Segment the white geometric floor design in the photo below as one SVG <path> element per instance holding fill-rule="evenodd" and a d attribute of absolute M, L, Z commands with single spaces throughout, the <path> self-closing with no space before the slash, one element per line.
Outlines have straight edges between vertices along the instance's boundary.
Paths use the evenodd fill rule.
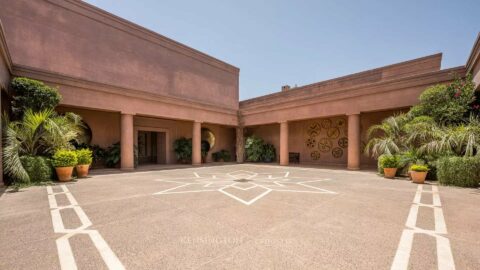
<path fill-rule="evenodd" d="M 322 178 L 300 177 L 290 176 L 290 172 L 268 173 L 259 173 L 242 170 L 238 170 L 227 173 L 205 173 L 193 172 L 191 176 L 172 178 L 163 178 L 154 180 L 161 182 L 176 183 L 178 186 L 154 193 L 154 195 L 179 194 L 202 192 L 219 192 L 246 205 L 251 205 L 268 194 L 273 191 L 282 192 L 314 193 L 321 194 L 338 194 L 335 192 L 310 185 L 312 183 L 327 181 L 332 180 L 327 178 Z M 234 180 L 242 180 L 246 182 L 239 182 Z M 252 197 L 252 193 L 257 196 Z M 245 194 L 241 194 L 243 190 Z"/>

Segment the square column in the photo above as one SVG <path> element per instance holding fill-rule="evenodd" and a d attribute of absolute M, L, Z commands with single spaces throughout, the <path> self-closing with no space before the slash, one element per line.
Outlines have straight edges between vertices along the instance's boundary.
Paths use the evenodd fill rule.
<path fill-rule="evenodd" d="M 288 122 L 281 122 L 280 125 L 280 165 L 289 165 L 289 158 L 288 139 L 288 132 L 289 134 L 288 127 Z"/>
<path fill-rule="evenodd" d="M 133 114 L 122 113 L 121 116 L 121 170 L 134 170 L 134 133 Z"/>
<path fill-rule="evenodd" d="M 192 165 L 201 165 L 201 122 L 195 121 L 193 124 L 192 145 Z"/>
<path fill-rule="evenodd" d="M 347 168 L 351 170 L 360 170 L 360 135 L 361 137 L 360 130 L 360 114 L 352 114 L 348 116 L 348 159 Z"/>
<path fill-rule="evenodd" d="M 243 127 L 237 127 L 236 130 L 236 159 L 237 163 L 243 163 L 244 161 L 244 150 L 245 146 L 244 135 L 244 131 Z"/>

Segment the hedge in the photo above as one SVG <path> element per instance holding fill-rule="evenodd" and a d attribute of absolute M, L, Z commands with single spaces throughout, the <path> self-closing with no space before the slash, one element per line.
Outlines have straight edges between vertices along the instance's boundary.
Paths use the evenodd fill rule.
<path fill-rule="evenodd" d="M 451 185 L 463 187 L 478 187 L 480 180 L 480 158 L 476 157 L 446 157 L 442 158 L 438 161 L 437 176 L 440 183 L 444 185 Z"/>
<path fill-rule="evenodd" d="M 53 176 L 53 169 L 51 164 L 51 160 L 45 157 L 41 156 L 22 156 L 20 158 L 22 165 L 26 171 L 29 176 L 31 182 L 40 182 L 52 180 Z"/>

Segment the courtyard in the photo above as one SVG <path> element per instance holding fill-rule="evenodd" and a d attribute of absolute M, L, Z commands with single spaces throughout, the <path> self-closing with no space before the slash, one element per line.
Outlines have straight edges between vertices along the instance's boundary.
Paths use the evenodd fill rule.
<path fill-rule="evenodd" d="M 456 269 L 478 269 L 480 242 L 480 215 L 478 207 L 479 190 L 440 186 L 434 182 L 423 185 L 413 184 L 405 179 L 388 180 L 377 176 L 375 172 L 332 169 L 245 164 L 204 167 L 187 167 L 178 169 L 150 170 L 131 173 L 108 172 L 74 182 L 49 186 L 32 187 L 16 192 L 4 192 L 0 198 L 0 219 L 2 251 L 0 258 L 0 269 L 246 269 Z"/>

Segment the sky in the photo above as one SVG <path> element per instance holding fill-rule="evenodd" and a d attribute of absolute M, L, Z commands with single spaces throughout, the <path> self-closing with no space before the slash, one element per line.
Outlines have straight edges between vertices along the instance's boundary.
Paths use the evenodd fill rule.
<path fill-rule="evenodd" d="M 386 0 L 382 1 L 352 0 L 290 0 L 207 0 L 203 1 L 169 0 L 87 0 L 87 2 L 123 18 L 240 68 L 240 101 L 279 91 L 282 85 L 300 86 L 441 52 L 443 53 L 442 68 L 449 68 L 465 64 L 480 29 L 480 0 Z"/>

